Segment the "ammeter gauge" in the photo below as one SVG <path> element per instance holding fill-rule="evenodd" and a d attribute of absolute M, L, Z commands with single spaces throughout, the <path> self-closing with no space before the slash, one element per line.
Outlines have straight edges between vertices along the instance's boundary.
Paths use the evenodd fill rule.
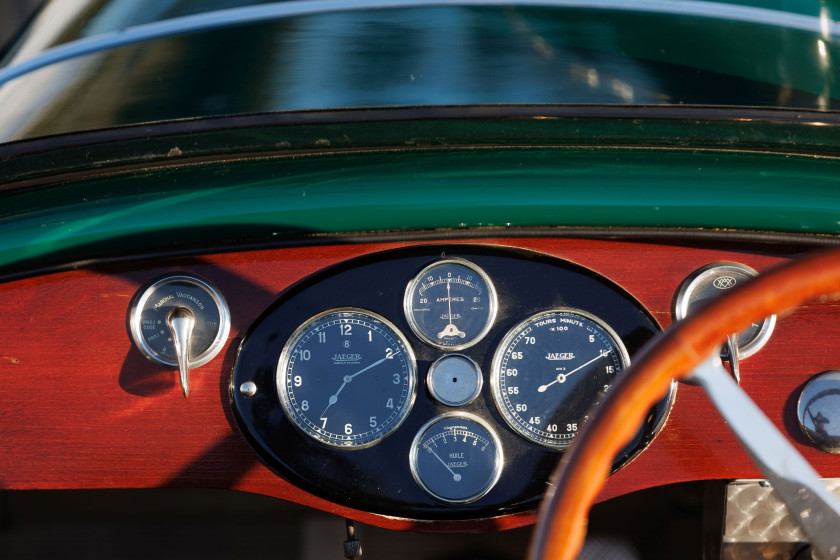
<path fill-rule="evenodd" d="M 431 496 L 443 502 L 452 503 L 468 503 L 479 499 L 492 489 L 498 480 L 503 466 L 503 452 L 497 435 L 482 419 L 466 413 L 456 412 L 435 418 L 421 428 L 413 442 L 410 454 L 411 471 L 417 483 Z"/>
<path fill-rule="evenodd" d="M 494 286 L 488 275 L 476 265 L 464 259 L 448 258 L 436 262 L 421 270 L 407 287 L 404 300 L 404 309 L 407 320 L 413 331 L 425 342 L 440 349 L 455 350 L 466 348 L 476 343 L 489 331 L 495 319 L 497 308 L 497 298 Z"/>

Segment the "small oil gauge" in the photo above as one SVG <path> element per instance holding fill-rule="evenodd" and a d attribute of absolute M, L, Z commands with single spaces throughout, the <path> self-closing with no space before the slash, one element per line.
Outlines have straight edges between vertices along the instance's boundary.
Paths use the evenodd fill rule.
<path fill-rule="evenodd" d="M 457 504 L 473 502 L 488 493 L 499 479 L 503 465 L 503 452 L 497 435 L 484 421 L 470 414 L 457 412 L 440 416 L 427 423 L 418 433 L 413 442 L 410 454 L 411 471 L 417 483 L 431 496 L 443 502 Z"/>

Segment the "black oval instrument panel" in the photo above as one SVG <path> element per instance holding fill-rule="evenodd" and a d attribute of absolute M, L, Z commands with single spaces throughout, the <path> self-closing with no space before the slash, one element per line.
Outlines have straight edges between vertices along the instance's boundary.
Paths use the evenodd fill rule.
<path fill-rule="evenodd" d="M 545 490 L 547 479 L 563 452 L 528 441 L 508 426 L 494 403 L 489 380 L 494 352 L 510 330 L 534 313 L 557 308 L 580 309 L 603 320 L 621 339 L 631 357 L 660 330 L 654 319 L 632 296 L 605 278 L 589 270 L 563 260 L 528 251 L 476 245 L 435 245 L 392 250 L 357 258 L 314 274 L 287 290 L 250 326 L 241 343 L 232 375 L 229 395 L 237 423 L 251 445 L 272 470 L 302 489 L 327 500 L 364 511 L 419 520 L 472 519 L 535 509 Z M 344 449 L 325 445 L 303 432 L 288 418 L 281 405 L 276 381 L 279 357 L 295 331 L 316 315 L 341 308 L 358 308 L 383 317 L 401 332 L 413 349 L 417 364 L 416 397 L 407 418 L 392 433 L 369 447 Z M 457 351 L 479 365 L 484 382 L 478 397 L 459 407 L 448 406 L 434 399 L 428 390 L 426 376 L 432 363 L 451 352 L 430 345 L 415 334 L 408 323 L 403 306 L 406 288 L 419 272 L 437 260 L 455 257 L 473 263 L 487 274 L 497 291 L 498 307 L 493 326 L 477 344 Z M 486 422 L 498 436 L 505 460 L 498 481 L 488 492 L 473 502 L 452 504 L 437 500 L 423 490 L 412 475 L 409 459 L 413 440 L 422 427 L 438 416 L 456 411 L 471 414 Z M 618 458 L 614 468 L 620 468 L 652 439 L 668 413 L 674 392 L 655 407 L 637 436 Z M 252 382 L 251 391 L 241 391 L 242 384 Z"/>

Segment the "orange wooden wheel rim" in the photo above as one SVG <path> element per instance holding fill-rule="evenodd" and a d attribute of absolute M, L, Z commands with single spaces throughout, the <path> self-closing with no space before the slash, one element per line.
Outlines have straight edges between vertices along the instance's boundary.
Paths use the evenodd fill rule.
<path fill-rule="evenodd" d="M 840 251 L 835 250 L 780 266 L 736 288 L 707 306 L 695 315 L 675 324 L 641 351 L 632 365 L 616 384 L 578 435 L 572 449 L 567 452 L 552 477 L 552 483 L 542 506 L 531 550 L 531 559 L 571 560 L 577 556 L 585 537 L 588 512 L 609 475 L 614 458 L 636 432 L 648 410 L 667 393 L 673 379 L 685 377 L 701 362 L 718 349 L 729 333 L 738 332 L 772 314 L 778 314 L 818 296 L 840 300 Z"/>

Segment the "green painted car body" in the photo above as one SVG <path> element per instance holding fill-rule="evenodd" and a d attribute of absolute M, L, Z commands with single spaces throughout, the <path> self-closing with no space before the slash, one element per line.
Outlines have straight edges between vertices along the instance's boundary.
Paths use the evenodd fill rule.
<path fill-rule="evenodd" d="M 234 7 L 202 25 L 204 2 L 106 2 L 85 4 L 39 36 L 37 24 L 62 12 L 59 5 L 46 5 L 32 30 L 7 52 L 4 71 L 57 54 L 68 58 L 7 80 L 0 93 L 0 190 L 0 267 L 13 270 L 93 257 L 106 251 L 359 232 L 544 228 L 615 228 L 781 232 L 833 236 L 840 233 L 836 192 L 839 174 L 834 60 L 839 57 L 831 4 L 817 2 L 529 3 L 507 6 L 467 2 L 375 6 L 323 1 Z M 113 45 L 88 54 L 61 53 L 102 37 Z"/>

